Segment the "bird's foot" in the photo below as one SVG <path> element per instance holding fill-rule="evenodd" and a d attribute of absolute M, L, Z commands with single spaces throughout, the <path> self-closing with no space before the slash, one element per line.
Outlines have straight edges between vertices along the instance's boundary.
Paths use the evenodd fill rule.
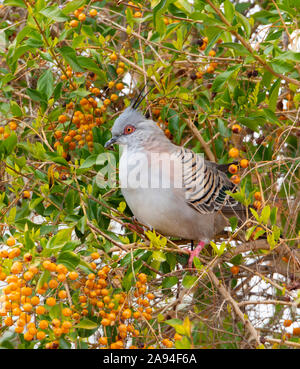
<path fill-rule="evenodd" d="M 194 257 L 198 257 L 203 248 L 204 248 L 205 244 L 203 241 L 200 241 L 195 249 L 191 250 L 189 250 L 190 256 L 188 262 L 189 269 L 190 267 L 191 269 L 193 265 L 193 261 Z"/>
<path fill-rule="evenodd" d="M 134 217 L 132 217 L 132 222 L 133 220 L 134 224 L 130 223 L 124 223 L 123 226 L 124 226 L 135 232 L 142 234 L 144 233 L 144 229 L 140 226 L 137 223 L 137 219 Z"/>

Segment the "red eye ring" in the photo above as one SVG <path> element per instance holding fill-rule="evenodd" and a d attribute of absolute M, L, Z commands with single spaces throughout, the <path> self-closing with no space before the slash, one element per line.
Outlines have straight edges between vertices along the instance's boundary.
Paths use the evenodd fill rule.
<path fill-rule="evenodd" d="M 124 129 L 124 134 L 127 135 L 133 133 L 136 129 L 135 127 L 131 125 L 127 125 Z"/>

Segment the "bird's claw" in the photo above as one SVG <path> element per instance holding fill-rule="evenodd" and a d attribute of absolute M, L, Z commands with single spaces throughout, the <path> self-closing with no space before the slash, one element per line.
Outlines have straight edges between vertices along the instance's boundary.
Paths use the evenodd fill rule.
<path fill-rule="evenodd" d="M 190 255 L 188 262 L 189 269 L 190 267 L 191 269 L 193 265 L 193 261 L 194 257 L 198 257 L 203 248 L 204 248 L 205 244 L 203 241 L 200 241 L 197 246 L 194 250 L 188 250 Z"/>

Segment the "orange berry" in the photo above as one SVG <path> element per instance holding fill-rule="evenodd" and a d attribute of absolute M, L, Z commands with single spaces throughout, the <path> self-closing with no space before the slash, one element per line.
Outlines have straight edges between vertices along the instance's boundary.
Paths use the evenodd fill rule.
<path fill-rule="evenodd" d="M 9 128 L 14 131 L 15 130 L 17 129 L 17 123 L 13 121 L 9 122 Z"/>
<path fill-rule="evenodd" d="M 57 275 L 57 278 L 59 282 L 62 282 L 66 280 L 66 275 L 62 273 L 61 273 Z"/>
<path fill-rule="evenodd" d="M 288 327 L 293 323 L 292 320 L 288 319 L 283 321 L 285 322 L 283 323 L 284 327 Z"/>
<path fill-rule="evenodd" d="M 30 198 L 30 192 L 28 191 L 24 191 L 23 194 L 23 198 L 28 199 L 26 198 Z"/>
<path fill-rule="evenodd" d="M 37 306 L 36 309 L 36 314 L 41 315 L 45 314 L 46 310 L 44 306 Z"/>
<path fill-rule="evenodd" d="M 98 13 L 96 9 L 91 9 L 89 13 L 90 16 L 92 17 L 96 17 Z"/>
<path fill-rule="evenodd" d="M 240 162 L 240 166 L 243 168 L 247 168 L 249 165 L 249 160 L 245 159 L 242 159 Z"/>
<path fill-rule="evenodd" d="M 67 116 L 65 115 L 61 115 L 58 117 L 58 121 L 61 123 L 65 123 L 67 120 Z"/>
<path fill-rule="evenodd" d="M 163 339 L 162 342 L 162 344 L 168 348 L 169 348 L 173 347 L 173 343 L 168 339 Z"/>
<path fill-rule="evenodd" d="M 262 205 L 261 201 L 254 201 L 253 205 L 255 209 L 259 210 L 260 209 Z"/>
<path fill-rule="evenodd" d="M 76 28 L 78 26 L 79 22 L 78 21 L 74 19 L 75 20 L 71 20 L 70 23 L 70 25 L 72 28 Z"/>
<path fill-rule="evenodd" d="M 241 132 L 241 130 L 242 130 L 240 125 L 238 124 L 234 124 L 231 128 L 233 133 L 237 134 Z"/>
<path fill-rule="evenodd" d="M 21 273 L 23 266 L 21 262 L 17 261 L 15 262 L 14 262 L 11 268 L 11 273 L 16 274 L 17 274 Z"/>
<path fill-rule="evenodd" d="M 141 315 L 140 311 L 137 311 L 133 313 L 133 317 L 136 319 L 138 319 Z"/>
<path fill-rule="evenodd" d="M 182 338 L 182 336 L 180 334 L 176 333 L 175 332 L 174 338 L 175 342 L 177 340 L 181 340 Z"/>
<path fill-rule="evenodd" d="M 82 13 L 78 15 L 78 20 L 81 21 L 85 21 L 86 19 L 86 15 L 83 13 Z"/>
<path fill-rule="evenodd" d="M 228 171 L 232 174 L 234 174 L 238 172 L 238 168 L 235 164 L 231 164 L 228 169 Z"/>
<path fill-rule="evenodd" d="M 118 100 L 118 95 L 114 94 L 113 93 L 110 97 L 110 100 L 114 102 Z"/>
<path fill-rule="evenodd" d="M 111 89 L 114 87 L 115 83 L 114 81 L 110 81 L 108 84 L 108 87 Z"/>
<path fill-rule="evenodd" d="M 239 271 L 239 267 L 237 266 L 232 266 L 230 269 L 230 270 L 233 275 L 237 275 Z"/>
<path fill-rule="evenodd" d="M 69 321 L 64 321 L 62 324 L 62 328 L 65 329 L 70 329 L 72 327 L 72 323 Z"/>
<path fill-rule="evenodd" d="M 140 282 L 142 283 L 146 283 L 147 282 L 147 278 L 146 274 L 142 273 L 139 273 L 141 274 L 137 274 L 139 275 L 137 276 Z"/>
<path fill-rule="evenodd" d="M 99 258 L 100 256 L 98 252 L 95 252 L 91 254 L 92 259 L 95 260 Z"/>
<path fill-rule="evenodd" d="M 32 279 L 34 275 L 33 274 L 31 271 L 26 271 L 23 276 L 24 280 L 28 281 Z"/>
<path fill-rule="evenodd" d="M 31 299 L 31 304 L 34 306 L 38 305 L 40 302 L 40 300 L 38 296 L 33 296 Z"/>
<path fill-rule="evenodd" d="M 129 309 L 125 309 L 122 313 L 122 317 L 125 319 L 129 319 L 131 316 L 131 310 Z"/>
<path fill-rule="evenodd" d="M 233 158 L 237 158 L 239 155 L 239 151 L 238 149 L 233 147 L 233 148 L 230 149 L 228 155 L 229 153 L 229 156 Z"/>
<path fill-rule="evenodd" d="M 66 308 L 62 309 L 62 314 L 66 317 L 68 317 L 72 315 L 72 310 L 69 308 Z"/>
<path fill-rule="evenodd" d="M 12 326 L 13 325 L 13 321 L 11 317 L 9 316 L 5 318 L 4 323 L 6 326 Z"/>
<path fill-rule="evenodd" d="M 42 265 L 44 268 L 44 269 L 48 270 L 51 263 L 49 260 L 45 260 L 42 264 Z"/>
<path fill-rule="evenodd" d="M 32 255 L 29 253 L 25 253 L 23 257 L 23 260 L 26 262 L 30 262 L 32 259 Z"/>
<path fill-rule="evenodd" d="M 55 318 L 54 318 L 51 323 L 53 323 L 51 324 L 55 327 L 60 327 L 61 323 L 61 321 L 59 319 Z"/>
<path fill-rule="evenodd" d="M 27 331 L 24 335 L 24 339 L 27 341 L 29 341 L 33 340 L 34 336 L 28 332 Z"/>
<path fill-rule="evenodd" d="M 109 326 L 111 322 L 110 321 L 109 319 L 105 318 L 101 320 L 101 325 L 105 326 Z"/>
<path fill-rule="evenodd" d="M 118 67 L 116 71 L 117 74 L 120 75 L 124 73 L 124 69 L 119 67 Z"/>
<path fill-rule="evenodd" d="M 68 269 L 62 264 L 58 264 L 56 267 L 56 272 L 60 274 L 61 273 L 66 274 L 68 273 Z"/>
<path fill-rule="evenodd" d="M 300 334 L 300 327 L 296 327 L 294 328 L 293 329 L 293 335 L 295 336 L 299 336 Z"/>
<path fill-rule="evenodd" d="M 31 312 L 33 307 L 32 308 L 32 304 L 28 303 L 25 303 L 23 306 L 23 310 L 26 312 Z"/>
<path fill-rule="evenodd" d="M 70 272 L 68 276 L 70 278 L 68 279 L 75 280 L 77 279 L 79 275 L 76 271 L 71 271 L 73 272 Z"/>
<path fill-rule="evenodd" d="M 56 299 L 54 297 L 50 297 L 46 299 L 46 304 L 50 306 L 55 306 L 56 304 Z"/>
<path fill-rule="evenodd" d="M 47 329 L 49 325 L 47 320 L 41 320 L 39 323 L 39 327 L 42 329 Z"/>
<path fill-rule="evenodd" d="M 22 333 L 24 331 L 24 327 L 16 326 L 15 328 L 15 332 L 18 333 Z"/>
<path fill-rule="evenodd" d="M 209 56 L 214 57 L 216 54 L 217 53 L 213 50 L 210 50 L 208 54 Z"/>
<path fill-rule="evenodd" d="M 15 245 L 16 243 L 16 239 L 15 241 L 14 237 L 11 236 L 7 239 L 6 244 L 11 247 Z"/>
<path fill-rule="evenodd" d="M 120 91 L 123 90 L 124 86 L 124 84 L 122 83 L 117 83 L 116 85 L 116 89 Z"/>
<path fill-rule="evenodd" d="M 60 290 L 58 293 L 58 297 L 61 299 L 65 299 L 67 296 L 67 292 L 64 290 Z"/>
<path fill-rule="evenodd" d="M 99 342 L 100 345 L 107 345 L 108 341 L 107 337 L 100 337 L 98 342 Z"/>
<path fill-rule="evenodd" d="M 2 126 L 0 126 L 0 134 L 3 134 L 4 132 L 4 127 Z"/>
<path fill-rule="evenodd" d="M 263 200 L 262 199 L 262 196 L 260 192 L 255 192 L 254 194 L 254 198 L 259 201 Z"/>
<path fill-rule="evenodd" d="M 240 179 L 239 175 L 234 175 L 231 177 L 231 181 L 235 184 L 239 184 L 240 183 Z"/>
<path fill-rule="evenodd" d="M 213 73 L 215 69 L 213 65 L 210 64 L 207 68 L 206 71 L 208 73 Z"/>
<path fill-rule="evenodd" d="M 137 12 L 134 13 L 134 17 L 137 18 L 138 18 L 142 17 L 142 13 L 137 11 Z"/>
<path fill-rule="evenodd" d="M 53 289 L 58 287 L 58 281 L 53 279 L 51 280 L 50 280 L 48 284 L 50 289 L 51 287 Z"/>
<path fill-rule="evenodd" d="M 109 56 L 111 60 L 112 61 L 116 61 L 118 57 L 117 56 L 115 53 L 113 53 Z"/>
<path fill-rule="evenodd" d="M 36 334 L 36 336 L 38 340 L 42 340 L 46 337 L 46 333 L 42 331 L 38 331 Z"/>

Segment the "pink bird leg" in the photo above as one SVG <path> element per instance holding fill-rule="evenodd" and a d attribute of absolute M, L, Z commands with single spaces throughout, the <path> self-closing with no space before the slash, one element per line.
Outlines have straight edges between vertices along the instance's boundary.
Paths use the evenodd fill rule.
<path fill-rule="evenodd" d="M 193 265 L 193 259 L 194 257 L 198 257 L 200 252 L 201 252 L 205 245 L 206 244 L 202 241 L 200 241 L 195 249 L 190 251 L 190 256 L 188 262 L 188 266 L 191 268 Z"/>

